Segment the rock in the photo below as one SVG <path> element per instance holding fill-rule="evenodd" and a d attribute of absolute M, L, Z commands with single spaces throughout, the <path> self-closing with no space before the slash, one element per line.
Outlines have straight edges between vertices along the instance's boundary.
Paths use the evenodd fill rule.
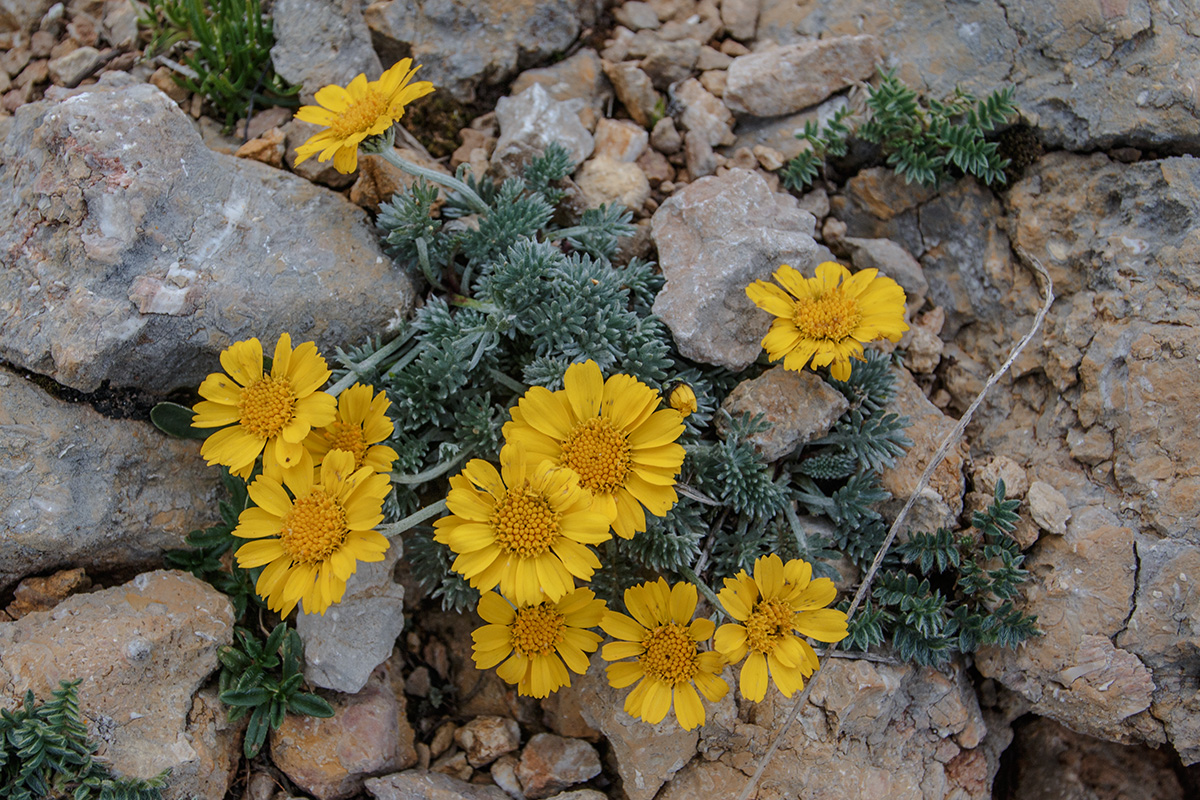
<path fill-rule="evenodd" d="M 755 38 L 755 34 L 761 0 L 721 0 L 720 16 L 728 35 L 737 40 L 744 41 L 751 41 Z"/>
<path fill-rule="evenodd" d="M 365 13 L 377 49 L 386 57 L 390 53 L 411 55 L 415 64 L 422 64 L 421 76 L 460 102 L 473 103 L 480 88 L 504 85 L 522 67 L 547 60 L 553 53 L 565 51 L 581 31 L 581 16 L 587 9 L 587 3 L 577 0 L 551 0 L 539 3 L 512 3 L 505 0 L 379 0 L 370 4 Z"/>
<path fill-rule="evenodd" d="M 464 781 L 471 781 L 474 775 L 474 771 L 468 762 L 466 754 L 457 750 L 445 754 L 430 766 L 431 771 Z"/>
<path fill-rule="evenodd" d="M 799 447 L 828 433 L 836 421 L 849 407 L 846 397 L 810 371 L 796 372 L 777 365 L 756 378 L 739 383 L 721 404 L 732 417 L 748 414 L 753 417 L 761 413 L 772 428 L 748 438 L 765 461 L 772 462 L 792 453 Z M 723 418 L 717 418 L 718 431 L 724 427 Z"/>
<path fill-rule="evenodd" d="M 691 38 L 669 41 L 650 34 L 644 39 L 649 45 L 639 66 L 650 79 L 654 87 L 660 91 L 667 91 L 672 85 L 690 78 L 700 53 L 700 43 Z"/>
<path fill-rule="evenodd" d="M 350 200 L 360 206 L 377 213 L 381 203 L 391 201 L 395 194 L 412 186 L 416 179 L 413 175 L 393 165 L 378 155 L 370 155 L 359 158 L 358 176 L 350 190 Z M 448 175 L 450 174 L 442 164 L 432 159 L 428 154 L 404 147 L 395 147 L 396 154 L 408 162 Z"/>
<path fill-rule="evenodd" d="M 454 731 L 454 740 L 465 752 L 469 763 L 476 768 L 485 766 L 504 754 L 517 750 L 520 745 L 520 729 L 516 721 L 509 718 L 494 716 L 480 716 L 468 722 Z"/>
<path fill-rule="evenodd" d="M 1077 3 L 1064 10 L 1040 5 L 1013 9 L 1001 4 L 978 3 L 950 12 L 947 6 L 922 0 L 901 0 L 883 9 L 869 0 L 836 4 L 798 4 L 789 0 L 763 0 L 757 35 L 783 44 L 848 33 L 875 34 L 901 80 L 932 97 L 944 100 L 958 86 L 982 96 L 1009 85 L 1015 87 L 1014 103 L 1027 114 L 1036 115 L 1039 135 L 1049 147 L 1089 152 L 1115 145 L 1156 148 L 1165 145 L 1177 152 L 1194 147 L 1200 136 L 1194 122 L 1195 101 L 1184 88 L 1193 77 L 1200 45 L 1187 25 L 1167 23 L 1179 18 L 1167 7 L 1147 2 L 1125 4 Z"/>
<path fill-rule="evenodd" d="M 881 486 L 892 494 L 892 498 L 881 506 L 885 516 L 894 516 L 914 492 L 921 474 L 944 438 L 956 423 L 929 401 L 906 369 L 894 370 L 896 393 L 887 410 L 908 417 L 911 424 L 904 431 L 914 444 L 896 464 L 881 474 Z M 940 527 L 957 528 L 956 520 L 962 511 L 965 488 L 963 469 L 966 453 L 966 447 L 961 440 L 950 447 L 945 460 L 934 470 L 928 485 L 917 500 L 901 530 L 901 534 L 914 531 L 932 532 Z"/>
<path fill-rule="evenodd" d="M 698 731 L 683 731 L 671 715 L 656 725 L 650 725 L 627 714 L 623 709 L 624 697 L 630 689 L 618 690 L 609 686 L 604 671 L 605 663 L 597 652 L 592 658 L 588 672 L 577 681 L 583 717 L 587 723 L 603 733 L 608 742 L 622 780 L 622 787 L 629 800 L 653 800 L 661 787 L 697 753 Z"/>
<path fill-rule="evenodd" d="M 397 699 L 382 681 L 374 680 L 356 694 L 327 697 L 336 712 L 332 718 L 321 718 L 287 715 L 281 728 L 272 731 L 269 737 L 272 762 L 299 787 L 321 800 L 339 800 L 350 797 L 363 789 L 365 778 L 392 770 L 403 769 L 417 763 L 415 751 L 402 752 L 399 746 L 398 710 Z"/>
<path fill-rule="evenodd" d="M 272 342 L 284 330 L 300 341 L 315 339 L 323 349 L 361 339 L 382 322 L 413 307 L 412 281 L 385 256 L 361 209 L 289 174 L 250 161 L 216 155 L 204 146 L 185 114 L 154 86 L 140 85 L 90 91 L 57 103 L 49 101 L 22 107 L 1 149 L 7 167 L 0 178 L 0 246 L 12 268 L 0 274 L 0 357 L 82 391 L 93 391 L 104 382 L 159 392 L 197 384 L 217 367 L 217 354 L 234 341 L 254 336 Z"/>
<path fill-rule="evenodd" d="M 299 613 L 296 620 L 296 629 L 305 645 L 305 678 L 316 686 L 354 695 L 366 686 L 374 669 L 389 658 L 394 643 L 404 628 L 404 588 L 393 580 L 392 573 L 402 551 L 402 543 L 394 538 L 382 561 L 359 563 L 356 572 L 347 582 L 346 594 L 340 602 L 331 606 L 324 615 Z"/>
<path fill-rule="evenodd" d="M 232 641 L 234 618 L 229 600 L 207 584 L 186 573 L 163 570 L 141 574 L 124 585 L 67 598 L 51 611 L 32 613 L 15 622 L 0 624 L 0 708 L 13 710 L 30 689 L 39 700 L 47 700 L 62 680 L 82 679 L 78 690 L 81 711 L 89 723 L 89 735 L 103 744 L 103 755 L 118 775 L 148 779 L 170 768 L 166 796 L 172 800 L 194 796 L 224 796 L 239 758 L 226 756 L 239 749 L 236 727 L 223 725 L 224 709 L 219 710 L 221 721 L 212 720 L 213 698 L 198 699 L 196 693 L 218 667 L 217 650 Z M 208 711 L 197 714 L 198 704 L 204 704 Z"/>
<path fill-rule="evenodd" d="M 582 740 L 566 738 L 547 733 L 540 733 L 533 736 L 523 749 L 517 769 L 517 775 L 527 799 L 534 800 L 547 797 L 577 783 L 585 781 L 599 774 L 601 770 L 599 755 L 593 746 Z"/>
<path fill-rule="evenodd" d="M 856 271 L 867 269 L 877 269 L 880 273 L 896 281 L 906 294 L 906 319 L 910 320 L 921 308 L 929 291 L 929 285 L 921 266 L 913 256 L 900 245 L 888 239 L 864 239 L 846 236 L 839 241 L 848 252 Z"/>
<path fill-rule="evenodd" d="M 1028 499 L 1029 514 L 1038 527 L 1047 532 L 1060 535 L 1065 534 L 1071 513 L 1066 500 L 1062 493 L 1049 484 L 1041 481 L 1035 481 L 1029 486 Z"/>
<path fill-rule="evenodd" d="M 84 46 L 58 58 L 51 59 L 47 65 L 48 73 L 52 81 L 57 85 L 73 88 L 108 61 L 109 57 L 93 47 Z"/>
<path fill-rule="evenodd" d="M 243 759 L 242 743 L 247 725 L 247 717 L 231 723 L 228 717 L 229 707 L 219 699 L 219 691 L 214 685 L 197 692 L 188 715 L 188 726 L 185 737 L 195 756 L 184 763 L 171 767 L 169 790 L 165 793 L 168 800 L 190 800 L 195 797 L 218 796 L 230 790 Z"/>
<path fill-rule="evenodd" d="M 1184 800 L 1186 795 L 1175 773 L 1172 760 L 1166 752 L 1142 746 L 1127 746 L 1101 741 L 1072 731 L 1046 719 L 1038 719 L 1018 728 L 1013 746 L 1016 754 L 1013 760 L 1015 771 L 1011 784 L 1014 795 L 1029 800 L 1112 800 L 1142 797 L 1158 800 Z"/>
<path fill-rule="evenodd" d="M 496 786 L 474 784 L 442 774 L 417 770 L 407 771 L 365 781 L 365 789 L 377 800 L 511 800 L 510 796 Z"/>
<path fill-rule="evenodd" d="M 604 74 L 602 61 L 594 49 L 585 47 L 571 57 L 551 66 L 523 71 L 513 82 L 508 94 L 516 97 L 536 82 L 542 84 L 553 99 L 560 101 L 578 99 L 584 101 L 579 113 L 581 122 L 590 130 L 595 130 L 600 122 L 604 121 L 605 110 L 612 101 L 613 89 Z"/>
<path fill-rule="evenodd" d="M 0 32 L 14 32 L 31 33 L 53 4 L 55 0 L 0 0 Z"/>
<path fill-rule="evenodd" d="M 599 742 L 603 736 L 582 717 L 582 708 L 583 700 L 578 682 L 574 685 L 562 688 L 542 700 L 542 722 L 551 731 L 565 737 L 585 739 L 594 742 Z"/>
<path fill-rule="evenodd" d="M 882 57 L 881 42 L 872 35 L 836 36 L 815 41 L 788 45 L 753 53 L 734 59 L 728 69 L 724 102 L 733 112 L 761 117 L 772 117 L 793 113 L 817 104 L 836 92 L 860 80 L 867 80 L 873 76 Z"/>
<path fill-rule="evenodd" d="M 68 596 L 85 591 L 91 587 L 92 581 L 81 567 L 57 572 L 47 578 L 35 577 L 27 578 L 16 587 L 13 601 L 5 609 L 10 619 L 16 620 L 30 613 L 52 609 Z"/>
<path fill-rule="evenodd" d="M 692 179 L 709 176 L 713 174 L 721 164 L 711 145 L 704 134 L 689 131 L 685 136 L 685 160 L 688 176 Z"/>
<path fill-rule="evenodd" d="M 732 144 L 735 140 L 733 133 L 733 116 L 720 100 L 704 88 L 699 81 L 689 78 L 676 89 L 674 98 L 684 106 L 680 121 L 686 131 L 698 133 L 712 146 Z"/>
<path fill-rule="evenodd" d="M 371 44 L 371 33 L 364 20 L 361 3 L 346 3 L 341 0 L 275 0 L 271 10 L 275 39 L 271 52 L 272 62 L 277 73 L 288 82 L 302 86 L 302 97 L 305 103 L 312 103 L 314 94 L 324 86 L 334 84 L 345 86 L 359 74 L 365 74 L 369 81 L 378 79 L 384 68 Z"/>
<path fill-rule="evenodd" d="M 510 753 L 502 756 L 491 765 L 489 773 L 493 781 L 510 796 L 519 800 L 523 800 L 523 792 L 516 771 L 519 761 L 516 755 Z"/>
<path fill-rule="evenodd" d="M 1023 499 L 1029 490 L 1029 480 L 1024 469 L 1018 462 L 1004 455 L 995 455 L 979 466 L 974 473 L 975 489 L 989 496 L 993 496 L 999 482 L 1004 481 L 1006 499 Z"/>
<path fill-rule="evenodd" d="M 155 86 L 177 103 L 181 103 L 189 96 L 189 92 L 174 80 L 172 71 L 164 66 L 157 69 L 149 78 L 149 83 Z"/>
<path fill-rule="evenodd" d="M 593 156 L 605 157 L 618 161 L 628 163 L 636 162 L 646 150 L 649 140 L 649 136 L 645 129 L 625 120 L 602 119 L 596 124 Z"/>
<path fill-rule="evenodd" d="M 761 341 L 769 327 L 768 315 L 756 310 L 745 294 L 745 287 L 756 279 L 766 280 L 784 262 L 802 271 L 808 269 L 817 249 L 813 236 L 815 222 L 809 213 L 800 211 L 793 196 L 772 193 L 764 180 L 756 173 L 734 169 L 720 177 L 700 178 L 664 202 L 652 218 L 652 231 L 666 283 L 652 307 L 669 327 L 682 354 L 692 359 L 738 371 L 753 363 L 761 351 Z"/>
<path fill-rule="evenodd" d="M 5 461 L 5 479 L 0 482 L 0 592 L 25 576 L 66 566 L 84 567 L 94 574 L 161 564 L 164 551 L 183 546 L 185 533 L 214 523 L 218 471 L 205 467 L 196 443 L 170 439 L 142 421 L 107 419 L 85 404 L 69 404 L 53 398 L 29 382 L 7 372 L 0 372 L 0 453 Z"/>
<path fill-rule="evenodd" d="M 645 174 L 637 164 L 620 161 L 603 156 L 588 159 L 575 175 L 575 180 L 587 201 L 589 206 L 594 208 L 604 204 L 621 203 L 633 211 L 640 210 L 650 195 L 650 185 Z"/>
<path fill-rule="evenodd" d="M 555 795 L 547 800 L 608 800 L 608 796 L 602 792 L 592 789 L 580 789 L 578 790 L 566 791 Z"/>
<path fill-rule="evenodd" d="M 638 62 L 625 62 L 615 63 L 604 61 L 604 72 L 613 85 L 616 95 L 636 123 L 644 127 L 650 127 L 661 114 L 660 105 L 663 101 L 653 85 L 649 76 L 639 67 Z"/>
<path fill-rule="evenodd" d="M 663 182 L 672 180 L 677 173 L 665 156 L 653 149 L 649 149 L 635 162 L 645 175 L 652 189 L 658 188 Z"/>
<path fill-rule="evenodd" d="M 282 168 L 286 148 L 285 144 L 286 136 L 280 128 L 271 128 L 259 137 L 249 140 L 234 152 L 234 156 L 240 158 L 247 158 L 277 168 Z"/>
<path fill-rule="evenodd" d="M 105 6 L 105 10 L 103 18 L 103 28 L 106 39 L 115 47 L 122 50 L 133 48 L 138 34 L 138 22 L 139 11 L 132 3 L 108 2 Z"/>
<path fill-rule="evenodd" d="M 661 23 L 656 13 L 650 4 L 636 0 L 632 0 L 617 7 L 613 10 L 613 15 L 617 22 L 634 31 L 659 28 Z"/>
<path fill-rule="evenodd" d="M 679 152 L 683 145 L 682 138 L 677 129 L 673 117 L 666 116 L 657 122 L 651 132 L 651 143 L 655 150 L 668 155 Z"/>
<path fill-rule="evenodd" d="M 592 154 L 595 139 L 579 120 L 577 110 L 582 104 L 581 100 L 555 101 L 541 84 L 534 84 L 517 96 L 502 97 L 497 103 L 496 113 L 501 132 L 490 162 L 507 174 L 515 172 L 519 165 L 527 164 L 531 158 L 541 153 L 552 143 L 558 143 L 566 148 L 574 164 L 580 164 Z"/>
<path fill-rule="evenodd" d="M 940 362 L 944 348 L 944 344 L 938 335 L 944 323 L 944 313 L 939 307 L 927 313 L 918 315 L 912 319 L 910 330 L 903 335 L 897 346 L 905 351 L 904 364 L 914 374 L 932 374 Z"/>

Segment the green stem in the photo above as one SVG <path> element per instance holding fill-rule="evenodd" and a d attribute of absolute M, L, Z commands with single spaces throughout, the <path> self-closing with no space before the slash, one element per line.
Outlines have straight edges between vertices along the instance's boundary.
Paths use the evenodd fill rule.
<path fill-rule="evenodd" d="M 392 538 L 441 513 L 447 508 L 446 501 L 443 499 L 413 513 L 394 523 L 382 526 L 377 530 L 387 538 Z"/>
<path fill-rule="evenodd" d="M 388 147 L 379 153 L 385 160 L 403 171 L 415 176 L 424 178 L 461 194 L 476 213 L 487 214 L 490 209 L 480 196 L 464 182 L 436 171 L 413 164 L 397 155 L 393 148 Z"/>
<path fill-rule="evenodd" d="M 417 249 L 419 264 L 423 274 L 432 287 L 440 291 L 448 293 L 449 291 L 436 277 L 433 272 L 428 253 L 428 243 L 424 236 L 415 239 L 415 244 Z"/>
<path fill-rule="evenodd" d="M 519 394 L 523 395 L 529 388 L 496 369 L 492 368 L 489 371 L 490 376 L 499 383 Z"/>
<path fill-rule="evenodd" d="M 716 594 L 699 577 L 690 567 L 683 565 L 678 570 L 682 576 L 694 584 L 702 595 L 709 601 L 715 611 L 727 617 L 731 617 L 720 602 Z"/>
<path fill-rule="evenodd" d="M 390 367 L 384 377 L 389 379 L 409 365 L 420 355 L 423 350 L 421 343 L 419 343 L 394 364 Z"/>
<path fill-rule="evenodd" d="M 411 337 L 411 333 L 406 333 L 398 336 L 378 349 L 370 356 L 359 363 L 351 367 L 350 372 L 334 383 L 326 392 L 336 397 L 342 391 L 350 386 L 361 377 L 363 373 L 373 368 L 402 347 Z"/>
<path fill-rule="evenodd" d="M 416 485 L 440 476 L 453 469 L 469 454 L 464 451 L 454 457 L 421 472 L 409 475 L 392 473 L 391 478 L 392 482 L 404 485 Z"/>

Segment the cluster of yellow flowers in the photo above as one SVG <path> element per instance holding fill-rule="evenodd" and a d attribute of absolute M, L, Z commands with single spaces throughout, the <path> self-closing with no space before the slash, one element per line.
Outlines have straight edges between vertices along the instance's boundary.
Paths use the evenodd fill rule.
<path fill-rule="evenodd" d="M 335 397 L 320 389 L 332 374 L 312 341 L 292 349 L 290 336 L 284 333 L 276 344 L 269 372 L 264 372 L 264 352 L 257 337 L 234 343 L 219 355 L 224 372 L 209 374 L 198 390 L 204 399 L 194 407 L 193 427 L 220 428 L 206 439 L 200 451 L 209 464 L 221 464 L 246 481 L 261 462 L 261 473 L 247 488 L 254 506 L 243 511 L 232 535 L 251 540 L 235 552 L 240 568 L 265 566 L 256 583 L 256 593 L 268 600 L 268 607 L 286 617 L 301 600 L 307 613 L 322 613 L 343 597 L 347 579 L 355 572 L 358 561 L 381 561 L 390 543 L 374 529 L 383 520 L 382 503 L 391 489 L 389 474 L 397 453 L 383 443 L 395 429 L 386 413 L 391 401 L 371 387 L 356 384 Z"/>

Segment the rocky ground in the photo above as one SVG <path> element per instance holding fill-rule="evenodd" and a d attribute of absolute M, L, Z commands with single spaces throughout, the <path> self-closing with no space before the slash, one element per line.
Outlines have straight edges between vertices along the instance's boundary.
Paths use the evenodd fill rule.
<path fill-rule="evenodd" d="M 758 340 L 737 324 L 741 287 L 787 261 L 798 267 L 830 253 L 858 268 L 878 266 L 907 289 L 912 322 L 899 406 L 913 418 L 914 451 L 884 478 L 896 498 L 907 498 L 936 443 L 1029 326 L 1040 302 L 1029 259 L 1051 272 L 1058 297 L 1042 332 L 989 398 L 917 507 L 921 522 L 953 524 L 1004 479 L 1028 523 L 1019 531 L 1033 577 L 1022 603 L 1046 633 L 1016 650 L 990 650 L 941 672 L 881 660 L 836 660 L 761 780 L 757 798 L 1181 798 L 1200 792 L 1200 464 L 1191 455 L 1200 408 L 1200 16 L 1193 4 L 1153 0 L 811 2 L 807 0 L 655 0 L 608 7 L 588 0 L 518 3 L 501 0 L 274 0 L 276 69 L 304 94 L 412 55 L 438 89 L 436 105 L 412 114 L 406 156 L 440 168 L 504 174 L 530 152 L 561 141 L 580 163 L 571 191 L 578 206 L 621 201 L 639 224 L 624 253 L 657 259 L 669 281 L 656 306 L 687 356 L 737 369 L 758 355 Z M 201 380 L 232 340 L 301 330 L 331 352 L 411 312 L 418 288 L 381 252 L 371 214 L 407 178 L 370 156 L 351 177 L 293 153 L 313 129 L 278 108 L 257 112 L 230 137 L 159 63 L 142 61 L 135 9 L 125 0 L 0 0 L 0 607 L 0 708 L 78 676 L 84 713 L 117 772 L 145 777 L 171 767 L 169 798 L 524 798 L 665 800 L 736 795 L 791 706 L 776 695 L 757 707 L 727 696 L 698 733 L 632 721 L 596 671 L 542 703 L 522 698 L 469 662 L 470 618 L 436 611 L 395 558 L 363 572 L 342 607 L 298 623 L 309 653 L 307 677 L 337 709 L 331 720 L 289 718 L 257 760 L 240 758 L 244 722 L 229 723 L 215 692 L 216 650 L 232 640 L 233 611 L 223 596 L 185 573 L 161 570 L 163 552 L 212 519 L 218 481 L 191 443 L 166 440 L 145 419 L 149 403 Z M 982 94 L 1012 83 L 1023 118 L 1005 142 L 1020 168 L 1002 192 L 963 178 L 936 191 L 907 185 L 866 154 L 834 164 L 828 180 L 798 199 L 781 191 L 775 170 L 799 150 L 793 131 L 845 102 L 845 90 L 882 64 L 935 97 L 959 84 Z M 779 388 L 762 385 L 738 397 L 770 413 Z"/>

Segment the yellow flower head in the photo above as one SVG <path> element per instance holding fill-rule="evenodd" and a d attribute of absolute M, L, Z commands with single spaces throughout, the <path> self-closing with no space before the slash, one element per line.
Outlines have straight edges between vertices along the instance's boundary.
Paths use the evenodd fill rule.
<path fill-rule="evenodd" d="M 383 134 L 404 115 L 405 105 L 435 90 L 431 82 L 425 81 L 410 83 L 418 68 L 411 68 L 411 59 L 405 58 L 391 67 L 377 81 L 368 81 L 364 74 L 359 74 L 345 88 L 333 84 L 316 91 L 315 98 L 318 105 L 301 106 L 295 117 L 299 120 L 328 127 L 314 135 L 297 148 L 297 164 L 316 154 L 321 163 L 333 158 L 335 168 L 341 173 L 348 174 L 356 170 L 358 145 L 368 137 Z"/>
<path fill-rule="evenodd" d="M 540 603 L 544 594 L 556 602 L 574 590 L 574 578 L 589 580 L 601 563 L 588 546 L 611 539 L 607 518 L 593 508 L 592 496 L 580 486 L 578 475 L 539 458 L 535 467 L 519 445 L 509 444 L 500 453 L 501 471 L 481 459 L 470 460 L 461 474 L 451 478 L 447 506 L 451 515 L 435 521 L 435 540 L 448 546 L 458 555 L 451 567 L 469 580 L 471 586 L 485 592 L 498 586 L 504 595 L 522 606 Z"/>
<path fill-rule="evenodd" d="M 276 345 L 270 375 L 263 374 L 263 347 L 256 337 L 235 343 L 221 353 L 220 360 L 225 372 L 210 374 L 199 387 L 199 394 L 206 399 L 194 406 L 193 426 L 200 428 L 222 427 L 205 440 L 200 453 L 209 463 L 228 466 L 232 473 L 248 480 L 260 452 L 264 457 L 264 471 L 279 479 L 283 471 L 293 470 L 301 465 L 306 453 L 303 443 L 311 429 L 329 425 L 335 418 L 337 402 L 331 395 L 317 390 L 332 374 L 312 342 L 302 343 L 293 351 L 289 334 L 283 333 Z"/>
<path fill-rule="evenodd" d="M 718 598 L 728 614 L 738 622 L 723 625 L 717 630 L 714 642 L 716 649 L 733 665 L 746 658 L 740 677 L 741 693 L 747 699 L 758 703 L 764 698 L 768 682 L 768 672 L 784 696 L 789 697 L 803 688 L 804 680 L 818 668 L 818 659 L 812 647 L 794 633 L 834 644 L 847 636 L 847 617 L 844 612 L 824 607 L 835 599 L 837 590 L 829 578 L 811 579 L 812 565 L 798 558 L 784 564 L 779 556 L 774 554 L 756 559 L 752 580 L 743 569 L 734 579 L 726 579 Z"/>
<path fill-rule="evenodd" d="M 669 406 L 677 411 L 685 418 L 698 410 L 698 402 L 693 388 L 688 384 L 680 382 L 669 388 L 667 395 L 667 401 Z"/>
<path fill-rule="evenodd" d="M 390 542 L 373 528 L 382 521 L 381 504 L 391 488 L 388 477 L 373 472 L 368 466 L 355 470 L 353 455 L 342 451 L 332 451 L 324 458 L 317 483 L 312 470 L 299 470 L 286 476 L 286 486 L 264 474 L 249 486 L 249 496 L 256 506 L 243 510 L 233 536 L 258 540 L 242 545 L 236 552 L 239 566 L 245 569 L 266 565 L 257 582 L 255 591 L 268 601 L 268 607 L 286 617 L 300 600 L 306 613 L 323 613 L 331 604 L 341 601 L 348 579 L 356 570 L 357 561 L 380 561 Z"/>
<path fill-rule="evenodd" d="M 719 700 L 728 692 L 728 685 L 719 676 L 726 661 L 718 652 L 699 650 L 699 644 L 712 636 L 716 624 L 707 618 L 693 619 L 697 603 L 697 589 L 692 583 L 680 582 L 670 588 L 663 578 L 627 589 L 624 594 L 625 603 L 632 617 L 608 609 L 600 623 L 603 630 L 618 640 L 602 647 L 602 658 L 618 662 L 607 666 L 608 683 L 615 688 L 623 688 L 641 680 L 627 697 L 624 706 L 626 712 L 651 724 L 661 722 L 674 703 L 676 718 L 686 731 L 704 724 L 707 715 L 696 690 L 712 703 Z"/>
<path fill-rule="evenodd" d="M 543 595 L 539 602 L 515 607 L 495 592 L 483 592 L 478 608 L 479 615 L 488 623 L 473 632 L 473 658 L 478 669 L 488 669 L 500 663 L 497 674 L 508 683 L 517 685 L 519 695 L 543 698 L 564 686 L 571 686 L 567 668 L 578 674 L 585 674 L 589 664 L 588 654 L 597 649 L 602 636 L 587 629 L 599 625 L 606 606 L 587 588 L 578 588 L 556 602 Z"/>
<path fill-rule="evenodd" d="M 864 269 L 852 275 L 846 267 L 833 262 L 823 262 L 816 268 L 816 277 L 807 279 L 791 266 L 783 265 L 772 276 L 784 289 L 764 281 L 756 281 L 746 288 L 746 293 L 756 305 L 776 317 L 762 343 L 772 361 L 784 358 L 784 368 L 800 372 L 811 359 L 814 368 L 829 365 L 832 378 L 846 381 L 851 375 L 850 358 L 864 360 L 862 344 L 882 337 L 896 342 L 909 326 L 903 321 L 906 297 L 902 289 L 893 279 L 877 275 L 877 269 Z"/>
<path fill-rule="evenodd" d="M 565 389 L 554 393 L 543 387 L 531 387 L 515 408 L 510 409 L 511 421 L 502 428 L 507 442 L 522 442 L 532 462 L 545 458 L 578 474 L 581 485 L 588 490 L 619 536 L 626 539 L 647 528 L 642 505 L 656 516 L 664 516 L 678 499 L 673 487 L 685 455 L 683 447 L 675 442 L 684 430 L 681 413 L 673 409 L 658 410 L 660 394 L 630 375 L 616 374 L 605 381 L 597 364 L 591 360 L 569 366 L 564 377 Z"/>
<path fill-rule="evenodd" d="M 356 384 L 341 393 L 337 399 L 337 412 L 335 420 L 324 428 L 312 431 L 303 444 L 318 465 L 330 450 L 342 450 L 353 454 L 355 470 L 365 465 L 380 473 L 389 473 L 398 455 L 393 448 L 379 444 L 393 433 L 394 425 L 385 412 L 391 404 L 383 391 L 372 396 L 373 387 Z"/>

